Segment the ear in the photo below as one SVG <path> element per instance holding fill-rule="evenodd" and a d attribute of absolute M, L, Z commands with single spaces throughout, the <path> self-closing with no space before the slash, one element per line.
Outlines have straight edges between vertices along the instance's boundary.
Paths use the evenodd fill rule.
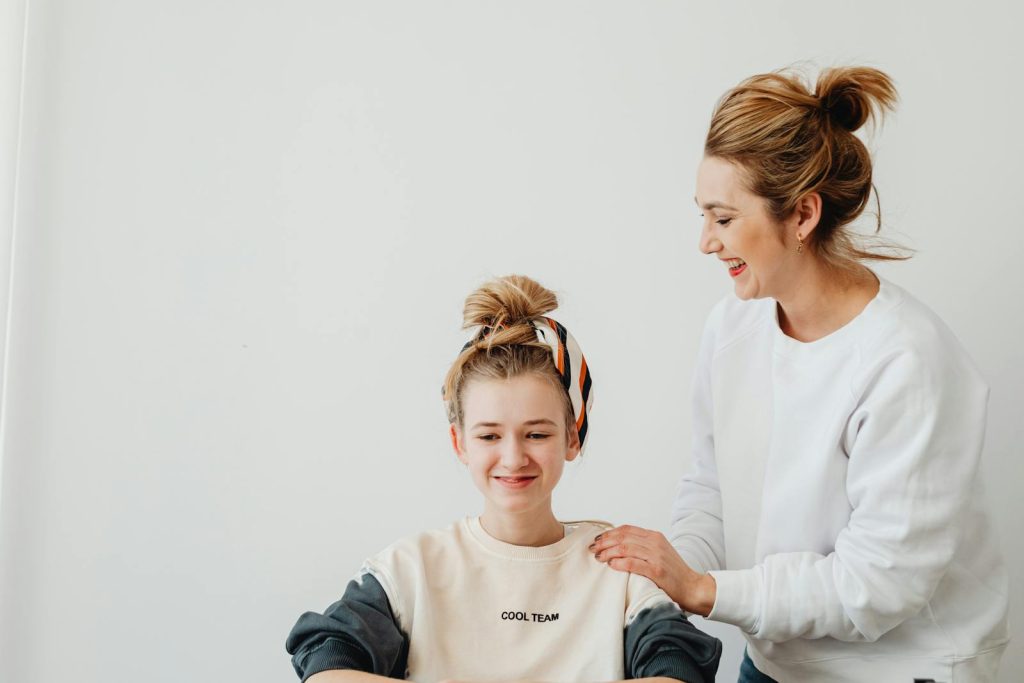
<path fill-rule="evenodd" d="M 574 424 L 569 428 L 568 447 L 565 459 L 568 462 L 574 460 L 580 453 L 581 445 L 577 429 Z"/>
<path fill-rule="evenodd" d="M 800 235 L 805 241 L 821 221 L 822 201 L 820 194 L 816 192 L 810 192 L 801 197 L 794 208 L 792 216 L 792 236 Z"/>
<path fill-rule="evenodd" d="M 464 451 L 464 443 L 463 438 L 457 426 L 453 423 L 451 424 L 449 429 L 451 442 L 453 449 L 457 457 L 464 465 L 468 462 Z"/>

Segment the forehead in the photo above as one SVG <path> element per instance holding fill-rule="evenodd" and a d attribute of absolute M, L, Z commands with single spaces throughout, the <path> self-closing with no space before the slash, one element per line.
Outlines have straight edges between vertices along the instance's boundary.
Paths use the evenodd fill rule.
<path fill-rule="evenodd" d="M 559 394 L 560 388 L 547 379 L 530 374 L 506 380 L 473 380 L 464 388 L 463 397 L 464 423 L 469 426 L 481 421 L 514 424 L 541 418 L 548 418 L 558 424 L 563 416 L 564 402 Z"/>
<path fill-rule="evenodd" d="M 696 202 L 704 210 L 726 207 L 739 207 L 755 198 L 745 187 L 741 170 L 735 164 L 717 157 L 704 157 L 699 165 L 697 173 Z"/>

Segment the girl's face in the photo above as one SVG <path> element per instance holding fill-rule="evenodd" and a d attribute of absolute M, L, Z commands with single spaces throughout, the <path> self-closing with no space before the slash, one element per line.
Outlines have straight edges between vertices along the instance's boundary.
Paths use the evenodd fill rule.
<path fill-rule="evenodd" d="M 567 430 L 564 399 L 558 393 L 561 389 L 543 378 L 528 374 L 507 380 L 473 380 L 463 390 L 463 428 L 451 427 L 453 445 L 459 458 L 468 468 L 474 483 L 485 497 L 486 512 L 493 514 L 517 514 L 550 511 L 552 492 L 561 476 L 565 462 L 573 460 L 579 453 L 578 434 Z"/>
<path fill-rule="evenodd" d="M 717 157 L 704 157 L 698 169 L 696 199 L 704 220 L 699 246 L 702 252 L 716 256 L 732 279 L 737 297 L 744 300 L 767 297 L 779 299 L 779 295 L 790 290 L 797 272 L 796 227 L 776 221 L 768 212 L 767 201 L 745 189 L 738 166 Z"/>

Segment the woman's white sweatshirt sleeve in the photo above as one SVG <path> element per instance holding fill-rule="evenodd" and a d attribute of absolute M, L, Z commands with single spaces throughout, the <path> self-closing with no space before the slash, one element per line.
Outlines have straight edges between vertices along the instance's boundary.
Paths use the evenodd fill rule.
<path fill-rule="evenodd" d="M 720 303 L 712 312 L 703 331 L 693 383 L 693 435 L 692 439 L 693 471 L 683 476 L 679 483 L 673 505 L 670 541 L 690 567 L 701 573 L 725 567 L 725 548 L 723 528 L 722 502 L 714 450 L 711 386 L 711 365 L 715 344 L 715 332 L 723 307 Z"/>
<path fill-rule="evenodd" d="M 874 641 L 924 608 L 948 568 L 959 541 L 961 522 L 976 473 L 984 439 L 988 389 L 970 363 L 941 345 L 925 345 L 893 350 L 872 359 L 869 367 L 863 367 L 852 389 L 856 406 L 846 425 L 843 446 L 849 458 L 845 488 L 852 510 L 847 526 L 839 533 L 832 553 L 797 552 L 769 555 L 753 569 L 712 571 L 718 587 L 717 601 L 709 618 L 735 624 L 754 637 L 778 642 L 796 638 L 832 637 L 844 641 Z M 716 532 L 712 545 L 720 543 Z"/>

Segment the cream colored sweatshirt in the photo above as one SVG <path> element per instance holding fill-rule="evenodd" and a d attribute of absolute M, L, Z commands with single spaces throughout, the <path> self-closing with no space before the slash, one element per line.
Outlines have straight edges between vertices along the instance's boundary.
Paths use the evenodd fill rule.
<path fill-rule="evenodd" d="M 644 577 L 614 571 L 594 558 L 586 548 L 605 527 L 591 522 L 567 523 L 564 539 L 544 547 L 514 546 L 489 537 L 477 518 L 468 518 L 442 530 L 431 531 L 401 540 L 368 560 L 343 597 L 323 614 L 304 613 L 288 638 L 287 648 L 301 679 L 326 669 L 353 669 L 429 683 L 445 679 L 480 681 L 602 681 L 665 675 L 694 683 L 713 680 L 721 649 L 720 641 L 695 629 L 666 594 Z"/>

